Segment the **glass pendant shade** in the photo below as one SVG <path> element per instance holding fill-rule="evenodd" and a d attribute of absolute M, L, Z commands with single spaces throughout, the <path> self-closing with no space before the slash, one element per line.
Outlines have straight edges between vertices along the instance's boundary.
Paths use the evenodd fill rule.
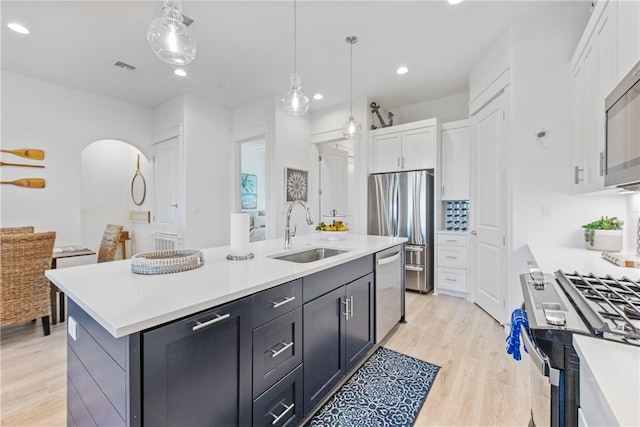
<path fill-rule="evenodd" d="M 355 119 L 353 114 L 355 110 L 350 109 L 349 117 L 347 121 L 343 124 L 341 128 L 343 136 L 347 139 L 351 139 L 359 137 L 361 130 L 361 124 Z"/>
<path fill-rule="evenodd" d="M 152 21 L 148 29 L 147 36 L 148 43 L 155 54 L 161 59 L 169 64 L 183 66 L 188 64 L 195 58 L 197 47 L 195 39 L 188 27 L 184 23 L 180 3 L 174 0 L 167 0 L 161 12 L 163 16 L 159 17 Z"/>
<path fill-rule="evenodd" d="M 309 109 L 309 98 L 301 91 L 301 81 L 299 76 L 294 72 L 290 77 L 290 89 L 281 100 L 283 109 L 291 116 L 299 116 L 305 114 Z"/>

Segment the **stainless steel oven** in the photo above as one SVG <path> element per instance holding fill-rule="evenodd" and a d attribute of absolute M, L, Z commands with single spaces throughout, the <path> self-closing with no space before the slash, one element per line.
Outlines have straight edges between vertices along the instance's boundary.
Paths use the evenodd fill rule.
<path fill-rule="evenodd" d="M 631 345 L 640 346 L 640 282 L 627 278 L 599 277 L 592 274 L 566 273 L 560 270 L 551 275 L 542 273 L 533 267 L 529 273 L 520 276 L 524 299 L 523 306 L 529 322 L 529 331 L 521 330 L 524 344 L 532 364 L 532 408 L 530 426 L 550 425 L 556 427 L 577 427 L 580 401 L 580 360 L 573 346 L 573 334 L 580 334 Z M 548 406 L 541 404 L 540 397 L 546 395 L 550 397 Z"/>

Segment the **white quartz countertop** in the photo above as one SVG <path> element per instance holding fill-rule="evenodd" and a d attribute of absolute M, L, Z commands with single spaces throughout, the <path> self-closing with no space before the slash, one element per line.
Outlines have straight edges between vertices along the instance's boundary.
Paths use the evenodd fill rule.
<path fill-rule="evenodd" d="M 255 255 L 254 259 L 243 261 L 228 261 L 225 256 L 230 252 L 228 246 L 202 249 L 205 260 L 203 267 L 184 272 L 160 275 L 141 275 L 131 272 L 131 260 L 126 260 L 50 270 L 45 273 L 51 281 L 116 338 L 147 329 L 272 287 L 388 248 L 406 242 L 406 238 L 346 234 L 342 240 L 330 241 L 317 233 L 292 237 L 293 250 L 283 250 L 284 238 L 250 243 L 250 251 Z M 314 247 L 325 247 L 349 250 L 345 253 L 310 263 L 297 263 L 269 258 L 270 255 L 296 252 Z"/>
<path fill-rule="evenodd" d="M 584 248 L 566 247 L 547 247 L 529 244 L 529 248 L 539 267 L 544 273 L 552 274 L 556 271 L 560 269 L 567 273 L 572 273 L 576 271 L 582 274 L 592 273 L 596 275 L 600 275 L 605 276 L 609 274 L 616 278 L 625 276 L 633 280 L 640 280 L 640 269 L 636 268 L 628 268 L 618 266 L 602 258 L 600 251 L 592 251 Z"/>
<path fill-rule="evenodd" d="M 581 387 L 589 387 L 589 395 L 600 396 L 599 400 L 592 403 L 585 402 L 581 394 L 581 407 L 587 418 L 598 422 L 607 422 L 607 425 L 640 426 L 640 347 L 618 343 L 580 335 L 573 335 L 573 342 L 581 364 L 586 364 L 589 372 L 588 378 L 583 378 L 581 369 Z M 589 411 L 598 411 L 601 413 L 589 413 Z M 593 390 L 594 386 L 600 390 Z"/>

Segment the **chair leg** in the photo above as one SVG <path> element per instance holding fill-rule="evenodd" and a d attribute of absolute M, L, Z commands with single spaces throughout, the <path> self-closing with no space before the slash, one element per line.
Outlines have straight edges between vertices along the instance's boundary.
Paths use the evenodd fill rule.
<path fill-rule="evenodd" d="M 42 322 L 45 336 L 50 335 L 50 323 L 49 316 L 43 316 L 42 318 Z"/>

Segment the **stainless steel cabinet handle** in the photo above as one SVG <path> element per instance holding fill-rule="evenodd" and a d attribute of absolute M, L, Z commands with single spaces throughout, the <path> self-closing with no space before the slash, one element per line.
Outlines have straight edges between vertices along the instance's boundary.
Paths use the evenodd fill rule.
<path fill-rule="evenodd" d="M 290 297 L 286 297 L 285 295 L 284 300 L 280 301 L 281 302 L 272 301 L 273 307 L 273 308 L 277 308 L 294 300 L 295 300 L 295 296 Z"/>
<path fill-rule="evenodd" d="M 446 258 L 452 259 L 456 259 L 459 257 L 455 256 L 446 256 Z"/>
<path fill-rule="evenodd" d="M 401 163 L 399 155 L 397 158 L 397 166 L 400 167 Z"/>
<path fill-rule="evenodd" d="M 477 232 L 474 230 L 470 230 L 469 233 L 470 234 L 475 236 L 476 234 L 477 236 Z"/>
<path fill-rule="evenodd" d="M 344 299 L 343 301 L 342 299 L 342 304 L 346 305 L 345 306 L 345 312 L 341 313 L 342 314 L 345 316 L 345 320 L 348 320 L 349 318 L 349 304 L 350 300 L 346 299 Z"/>
<path fill-rule="evenodd" d="M 354 316 L 354 308 L 353 310 L 354 304 L 354 298 L 352 295 L 350 298 L 350 306 L 349 304 L 350 312 L 350 317 L 353 318 Z"/>
<path fill-rule="evenodd" d="M 415 271 L 419 272 L 424 271 L 425 268 L 424 267 L 420 267 L 416 266 L 406 265 L 405 268 L 405 270 L 411 271 Z"/>
<path fill-rule="evenodd" d="M 279 343 L 283 345 L 283 347 L 279 350 L 277 350 L 277 351 L 272 348 L 271 348 L 268 350 L 272 352 L 272 356 L 270 357 L 274 358 L 276 357 L 294 345 L 294 342 L 287 343 L 283 341 L 282 341 Z"/>
<path fill-rule="evenodd" d="M 383 265 L 394 262 L 400 258 L 400 252 L 395 253 L 395 254 L 384 258 L 378 259 L 377 264 L 378 265 Z"/>
<path fill-rule="evenodd" d="M 228 313 L 224 315 L 216 315 L 216 317 L 210 320 L 205 322 L 201 322 L 197 321 L 195 326 L 192 327 L 193 332 L 198 330 L 214 324 L 230 317 L 230 313 Z"/>
<path fill-rule="evenodd" d="M 279 404 L 281 405 L 285 408 L 283 412 L 279 415 L 277 416 L 271 412 L 268 413 L 275 418 L 272 422 L 272 425 L 276 425 L 287 413 L 293 409 L 295 404 L 293 403 L 290 405 L 286 405 L 283 401 Z"/>
<path fill-rule="evenodd" d="M 453 239 L 445 239 L 446 242 L 452 242 L 454 243 L 458 241 L 454 239 Z"/>
<path fill-rule="evenodd" d="M 420 246 L 411 246 L 407 245 L 405 249 L 406 251 L 411 252 L 424 252 L 424 247 Z"/>
<path fill-rule="evenodd" d="M 600 166 L 600 176 L 604 176 L 605 172 L 605 157 L 604 152 L 600 152 L 599 154 Z"/>
<path fill-rule="evenodd" d="M 176 204 L 173 204 L 169 205 L 169 206 L 177 208 L 178 206 L 177 202 Z"/>
<path fill-rule="evenodd" d="M 457 280 L 449 278 L 445 278 L 445 281 L 453 282 L 457 282 Z"/>

